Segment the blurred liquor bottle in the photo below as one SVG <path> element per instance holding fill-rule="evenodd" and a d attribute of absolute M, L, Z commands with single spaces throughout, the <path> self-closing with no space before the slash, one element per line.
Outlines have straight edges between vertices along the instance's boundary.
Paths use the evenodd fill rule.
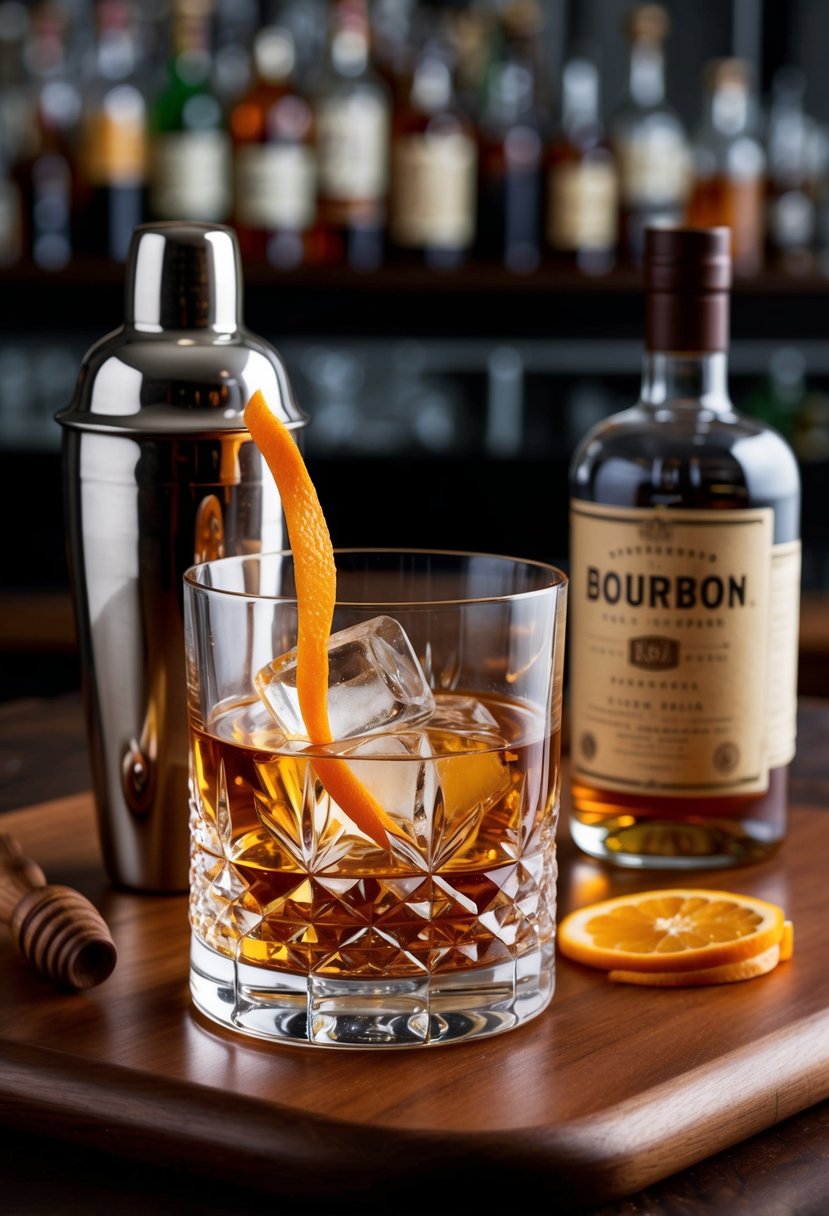
<path fill-rule="evenodd" d="M 281 26 L 265 26 L 256 33 L 253 43 L 255 78 L 249 92 L 233 107 L 229 119 L 234 151 L 234 193 L 233 220 L 243 258 L 247 261 L 264 262 L 282 269 L 294 268 L 311 260 L 316 210 L 316 160 L 313 111 L 310 103 L 298 90 L 294 79 L 295 45 L 290 31 Z"/>
<path fill-rule="evenodd" d="M 60 4 L 42 3 L 33 8 L 26 57 L 34 91 L 34 136 L 31 154 L 18 166 L 22 193 L 23 247 L 36 265 L 47 270 L 61 270 L 72 260 L 76 242 L 76 222 L 78 131 L 82 104 L 77 67 L 70 55 L 70 27 L 68 11 Z"/>
<path fill-rule="evenodd" d="M 538 48 L 543 21 L 540 4 L 518 0 L 503 11 L 496 52 L 486 71 L 479 124 L 478 247 L 483 258 L 497 261 L 514 271 L 532 271 L 541 261 L 544 172 L 544 150 L 549 138 L 549 119 L 540 102 Z"/>
<path fill-rule="evenodd" d="M 767 124 L 766 147 L 768 161 L 766 211 L 767 256 L 769 264 L 789 272 L 804 272 L 812 267 L 816 243 L 817 206 L 820 189 L 815 175 L 814 138 L 815 124 L 805 112 L 804 103 L 806 80 L 803 71 L 791 64 L 778 69 L 773 78 Z"/>
<path fill-rule="evenodd" d="M 687 208 L 687 222 L 694 227 L 728 226 L 731 230 L 732 261 L 735 275 L 751 275 L 761 269 L 764 259 L 766 154 L 756 132 L 750 66 L 746 61 L 737 58 L 711 61 L 704 70 L 705 113 L 692 142 L 692 179 Z"/>
<path fill-rule="evenodd" d="M 808 154 L 809 172 L 814 200 L 814 211 L 815 231 L 813 249 L 813 263 L 815 270 L 826 275 L 829 270 L 829 130 L 823 122 L 812 118 Z"/>
<path fill-rule="evenodd" d="M 600 113 L 600 84 L 598 67 L 591 59 L 578 55 L 570 58 L 563 67 L 561 85 L 561 113 L 559 129 L 548 147 L 547 166 L 546 243 L 554 259 L 574 264 L 586 274 L 603 274 L 613 267 L 616 256 L 618 229 L 618 182 L 614 158 L 608 143 Z"/>
<path fill-rule="evenodd" d="M 147 118 L 134 6 L 126 0 L 100 0 L 96 12 L 98 22 L 93 80 L 84 92 L 79 153 L 80 200 L 79 205 L 79 247 L 86 253 L 99 254 L 119 262 L 125 262 L 134 228 L 146 218 Z"/>
<path fill-rule="evenodd" d="M 421 17 L 416 35 L 418 48 L 431 38 L 444 42 L 451 51 L 455 103 L 461 111 L 471 117 L 477 114 L 481 100 L 481 87 L 491 56 L 492 42 L 502 20 L 525 0 L 498 0 L 498 4 L 421 4 Z"/>
<path fill-rule="evenodd" d="M 23 251 L 23 238 L 21 208 L 21 195 L 20 188 L 7 161 L 0 159 L 0 267 L 10 266 L 20 261 Z"/>
<path fill-rule="evenodd" d="M 21 184 L 16 171 L 21 163 L 29 159 L 33 150 L 36 133 L 29 84 L 24 67 L 24 54 L 28 41 L 30 22 L 29 14 L 22 4 L 5 2 L 0 5 L 0 140 L 0 266 L 9 266 L 21 260 L 23 251 Z"/>
<path fill-rule="evenodd" d="M 253 85 L 255 73 L 253 45 L 256 34 L 261 25 L 258 0 L 215 0 L 216 7 L 213 25 L 213 46 L 211 80 L 213 89 L 227 116 L 236 103 L 242 99 Z"/>
<path fill-rule="evenodd" d="M 445 44 L 429 38 L 418 53 L 408 99 L 395 115 L 392 142 L 391 223 L 391 240 L 399 257 L 418 259 L 431 267 L 450 268 L 461 265 L 473 250 L 476 230 L 477 145 L 473 125 L 456 103 L 450 50 Z"/>
<path fill-rule="evenodd" d="M 416 0 L 374 0 L 370 10 L 371 26 L 372 60 L 376 70 L 388 87 L 393 111 L 402 104 L 410 88 L 416 38 L 416 21 L 419 11 Z"/>
<path fill-rule="evenodd" d="M 315 101 L 318 166 L 317 199 L 322 261 L 328 264 L 346 264 L 358 269 L 374 269 L 383 261 L 387 218 L 388 172 L 391 105 L 389 90 L 371 65 L 369 12 L 366 0 L 334 0 L 330 12 L 330 30 L 327 60 Z"/>
<path fill-rule="evenodd" d="M 230 142 L 221 104 L 212 87 L 211 0 L 173 0 L 171 16 L 171 52 L 168 62 L 166 85 L 154 99 L 150 108 L 150 160 L 149 211 L 154 219 L 186 219 L 220 223 L 228 218 L 231 201 L 231 165 Z"/>
<path fill-rule="evenodd" d="M 747 396 L 744 407 L 746 412 L 771 426 L 792 444 L 800 413 L 807 394 L 807 372 L 806 359 L 802 351 L 795 345 L 783 345 L 777 347 L 769 354 L 766 374 Z"/>
<path fill-rule="evenodd" d="M 668 33 L 668 14 L 661 5 L 648 4 L 635 7 L 627 14 L 626 29 L 629 45 L 626 93 L 621 103 L 608 119 L 609 133 L 619 175 L 619 246 L 622 260 L 639 266 L 644 252 L 644 231 L 647 226 L 679 223 L 683 217 L 689 181 L 689 145 L 682 122 L 667 100 L 664 44 Z"/>

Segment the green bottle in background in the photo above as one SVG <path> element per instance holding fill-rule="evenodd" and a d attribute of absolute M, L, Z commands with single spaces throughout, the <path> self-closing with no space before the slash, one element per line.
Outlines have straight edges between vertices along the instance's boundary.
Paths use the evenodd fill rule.
<path fill-rule="evenodd" d="M 189 219 L 218 223 L 228 218 L 231 204 L 231 162 L 230 141 L 222 106 L 212 86 L 211 20 L 212 6 L 209 0 L 174 0 L 171 17 L 171 51 L 166 85 L 155 98 L 150 110 L 150 212 L 154 219 Z"/>

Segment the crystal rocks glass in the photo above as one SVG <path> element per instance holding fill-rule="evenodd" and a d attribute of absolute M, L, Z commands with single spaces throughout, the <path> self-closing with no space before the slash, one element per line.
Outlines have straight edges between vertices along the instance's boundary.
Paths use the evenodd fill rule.
<path fill-rule="evenodd" d="M 338 595 L 331 631 L 329 700 L 336 742 L 313 746 L 305 737 L 291 684 L 297 624 L 293 561 L 290 552 L 226 558 L 197 565 L 185 573 L 184 588 L 190 735 L 191 894 L 191 992 L 195 1006 L 210 1019 L 248 1035 L 285 1042 L 361 1048 L 422 1046 L 493 1035 L 541 1014 L 553 996 L 562 685 L 567 579 L 556 567 L 473 552 L 337 551 Z M 365 834 L 327 792 L 314 761 L 346 765 L 395 824 L 385 843 Z"/>

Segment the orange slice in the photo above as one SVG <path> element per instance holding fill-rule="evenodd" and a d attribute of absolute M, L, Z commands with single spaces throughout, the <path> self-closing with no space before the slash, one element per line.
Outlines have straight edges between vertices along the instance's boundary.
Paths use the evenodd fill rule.
<path fill-rule="evenodd" d="M 777 905 L 749 896 L 724 891 L 700 889 L 664 889 L 623 895 L 581 908 L 564 917 L 558 927 L 558 945 L 562 954 L 576 961 L 608 971 L 683 972 L 735 964 L 780 945 L 785 933 L 785 915 Z"/>
<path fill-rule="evenodd" d="M 766 974 L 775 968 L 783 958 L 783 953 L 780 945 L 775 945 L 759 954 L 740 961 L 712 967 L 700 967 L 692 970 L 659 972 L 624 970 L 612 970 L 607 974 L 610 981 L 646 986 L 673 987 L 703 986 L 742 981 Z"/>
<path fill-rule="evenodd" d="M 794 945 L 794 927 L 792 921 L 786 920 L 784 923 L 784 932 L 780 944 L 780 961 L 789 961 L 793 955 Z"/>
<path fill-rule="evenodd" d="M 328 693 L 329 671 L 328 644 L 336 597 L 336 568 L 329 531 L 316 491 L 298 447 L 289 431 L 269 408 L 261 392 L 255 392 L 246 405 L 244 419 L 253 440 L 261 452 L 276 483 L 284 511 L 294 563 L 298 623 L 297 646 L 297 692 L 300 710 L 311 744 L 326 744 L 333 741 L 328 715 Z M 388 832 L 398 832 L 392 819 L 342 760 L 314 758 L 311 765 L 325 789 L 358 828 L 383 848 L 389 848 Z"/>

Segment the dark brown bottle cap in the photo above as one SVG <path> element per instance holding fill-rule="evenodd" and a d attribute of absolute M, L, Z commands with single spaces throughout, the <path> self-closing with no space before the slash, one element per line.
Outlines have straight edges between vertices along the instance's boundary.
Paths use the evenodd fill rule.
<path fill-rule="evenodd" d="M 646 299 L 645 335 L 647 349 L 651 351 L 708 353 L 727 350 L 729 338 L 729 294 L 731 283 L 730 229 L 726 227 L 703 228 L 668 227 L 646 229 L 644 271 Z"/>
<path fill-rule="evenodd" d="M 708 61 L 703 68 L 703 84 L 706 91 L 712 92 L 727 86 L 747 90 L 752 86 L 752 72 L 750 63 L 744 59 L 734 58 L 721 58 Z"/>
<path fill-rule="evenodd" d="M 630 10 L 626 17 L 625 25 L 628 38 L 632 41 L 647 43 L 657 46 L 662 43 L 667 36 L 669 29 L 669 18 L 666 10 L 661 4 L 640 4 Z"/>

